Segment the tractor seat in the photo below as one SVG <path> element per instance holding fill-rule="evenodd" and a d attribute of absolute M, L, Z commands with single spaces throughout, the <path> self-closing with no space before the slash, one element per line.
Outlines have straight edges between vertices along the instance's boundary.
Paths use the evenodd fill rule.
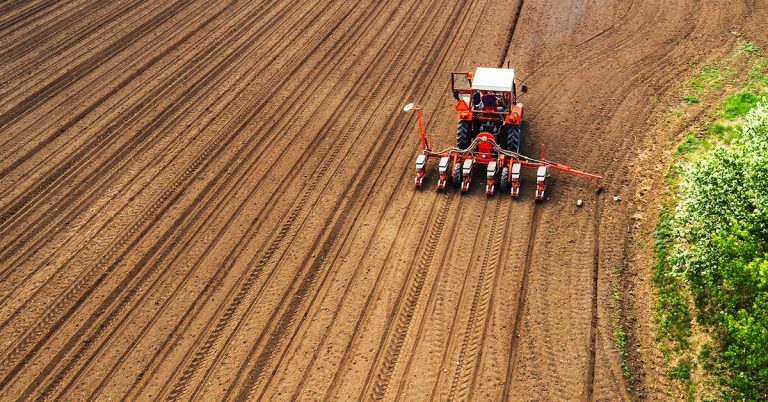
<path fill-rule="evenodd" d="M 497 101 L 495 96 L 493 95 L 484 95 L 482 98 L 482 102 L 484 110 L 495 110 L 497 106 Z"/>

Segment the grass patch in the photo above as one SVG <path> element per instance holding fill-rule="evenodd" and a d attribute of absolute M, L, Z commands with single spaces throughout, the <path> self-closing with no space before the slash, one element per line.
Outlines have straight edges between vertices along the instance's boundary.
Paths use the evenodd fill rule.
<path fill-rule="evenodd" d="M 722 105 L 720 114 L 725 119 L 730 120 L 745 116 L 747 112 L 756 106 L 759 101 L 768 95 L 765 91 L 747 91 L 749 90 L 739 92 L 728 97 Z"/>
<path fill-rule="evenodd" d="M 738 49 L 742 52 L 750 54 L 759 57 L 763 56 L 762 50 L 752 41 L 743 40 L 738 42 L 737 43 Z"/>
<path fill-rule="evenodd" d="M 708 92 L 721 89 L 723 82 L 723 72 L 717 66 L 711 65 L 706 65 L 701 68 L 699 72 L 690 82 L 690 87 L 697 92 Z"/>
<path fill-rule="evenodd" d="M 707 136 L 715 138 L 720 142 L 726 144 L 731 144 L 736 139 L 741 137 L 740 125 L 722 121 L 718 121 L 709 125 L 706 131 Z"/>
<path fill-rule="evenodd" d="M 656 339 L 659 343 L 665 359 L 669 360 L 670 352 L 679 352 L 688 350 L 690 346 L 688 339 L 692 333 L 692 317 L 689 308 L 689 297 L 684 287 L 680 287 L 680 278 L 671 268 L 671 248 L 673 244 L 672 234 L 673 224 L 672 216 L 670 211 L 671 207 L 667 206 L 661 213 L 654 232 L 655 242 L 654 247 L 657 258 L 652 279 L 658 290 L 658 296 L 656 302 L 654 315 L 660 329 Z"/>
<path fill-rule="evenodd" d="M 768 68 L 768 60 L 762 60 L 755 63 L 750 69 L 747 75 L 749 80 L 749 84 L 760 84 L 764 86 L 768 86 L 768 74 L 766 71 Z"/>
<path fill-rule="evenodd" d="M 683 99 L 687 104 L 691 105 L 699 103 L 699 98 L 693 95 L 687 95 L 683 97 Z"/>

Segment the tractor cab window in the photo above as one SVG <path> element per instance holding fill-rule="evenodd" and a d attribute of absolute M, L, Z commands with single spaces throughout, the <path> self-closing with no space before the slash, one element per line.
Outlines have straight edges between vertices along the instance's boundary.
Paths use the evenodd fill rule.
<path fill-rule="evenodd" d="M 503 93 L 490 91 L 474 90 L 472 97 L 472 106 L 474 110 L 497 111 L 507 111 L 509 107 L 509 97 Z"/>

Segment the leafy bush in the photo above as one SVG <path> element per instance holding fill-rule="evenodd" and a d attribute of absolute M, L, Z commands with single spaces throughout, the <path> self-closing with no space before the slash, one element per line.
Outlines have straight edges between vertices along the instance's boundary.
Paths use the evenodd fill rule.
<path fill-rule="evenodd" d="M 656 240 L 665 242 L 663 249 L 670 250 L 663 259 L 669 266 L 670 274 L 684 277 L 689 286 L 697 312 L 697 322 L 712 328 L 720 344 L 720 352 L 727 367 L 727 376 L 723 379 L 732 391 L 728 398 L 752 400 L 768 399 L 768 291 L 768 104 L 762 103 L 753 108 L 745 117 L 741 136 L 735 139 L 731 146 L 722 145 L 714 148 L 688 167 L 683 170 L 679 188 L 679 200 L 671 217 L 662 217 Z M 740 104 L 751 103 L 751 99 L 734 98 L 733 113 L 741 113 Z M 686 371 L 681 369 L 675 375 L 682 375 Z"/>

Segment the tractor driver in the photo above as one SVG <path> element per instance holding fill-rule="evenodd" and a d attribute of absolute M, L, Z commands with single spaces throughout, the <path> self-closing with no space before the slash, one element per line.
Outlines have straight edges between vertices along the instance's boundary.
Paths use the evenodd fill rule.
<path fill-rule="evenodd" d="M 481 108 L 481 96 L 480 91 L 476 90 L 475 90 L 473 94 L 472 105 L 473 105 L 473 109 L 477 109 L 476 110 Z"/>
<path fill-rule="evenodd" d="M 497 107 L 500 108 L 496 110 L 500 111 L 504 111 L 509 110 L 509 106 L 508 97 L 505 93 L 504 95 L 501 95 L 497 96 Z"/>
<path fill-rule="evenodd" d="M 483 109 L 486 110 L 496 110 L 497 104 L 497 98 L 496 96 L 489 93 L 486 93 L 486 94 L 482 96 L 482 101 Z"/>

